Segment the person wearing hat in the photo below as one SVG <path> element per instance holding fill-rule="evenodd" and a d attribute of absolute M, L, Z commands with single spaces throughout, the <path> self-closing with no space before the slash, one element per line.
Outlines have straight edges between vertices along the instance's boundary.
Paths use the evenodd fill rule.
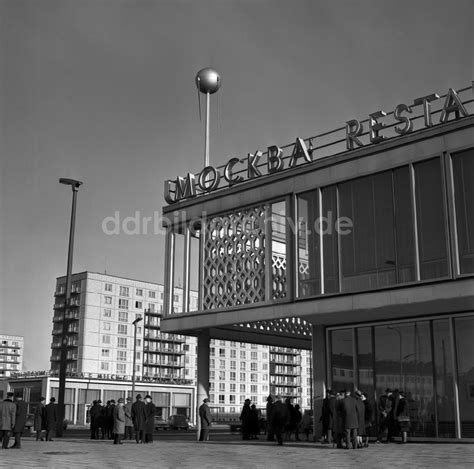
<path fill-rule="evenodd" d="M 99 400 L 94 400 L 89 412 L 90 416 L 90 423 L 91 439 L 99 439 L 99 434 L 100 422 L 102 415 L 102 407 L 101 402 L 100 398 Z"/>
<path fill-rule="evenodd" d="M 390 422 L 392 411 L 392 406 L 393 402 L 391 397 L 392 395 L 392 390 L 389 388 L 387 388 L 384 394 L 380 396 L 377 407 L 379 412 L 379 422 L 378 435 L 376 443 L 381 444 L 385 430 L 387 430 L 387 441 L 389 441 L 391 436 L 390 431 L 391 422 Z"/>
<path fill-rule="evenodd" d="M 20 449 L 21 447 L 21 437 L 26 423 L 28 406 L 26 402 L 23 401 L 23 395 L 17 392 L 15 400 L 16 407 L 15 424 L 13 429 L 13 433 L 15 441 L 11 448 Z"/>
<path fill-rule="evenodd" d="M 127 401 L 125 405 L 124 404 L 125 420 L 125 430 L 124 439 L 127 440 L 132 440 L 133 438 L 133 432 L 132 411 L 132 407 L 133 401 L 132 397 L 128 396 L 126 400 Z"/>
<path fill-rule="evenodd" d="M 36 432 L 36 441 L 44 441 L 42 436 L 42 432 L 45 426 L 45 403 L 46 399 L 41 396 L 40 401 L 35 410 L 34 417 L 34 429 Z"/>
<path fill-rule="evenodd" d="M 249 398 L 245 399 L 243 407 L 241 412 L 240 417 L 242 428 L 242 439 L 245 440 L 249 440 L 250 438 L 250 423 L 251 419 L 250 415 L 251 413 L 251 409 L 250 405 L 251 401 Z"/>
<path fill-rule="evenodd" d="M 144 432 L 146 420 L 146 413 L 145 404 L 142 400 L 142 396 L 139 394 L 137 394 L 135 403 L 133 403 L 132 408 L 132 420 L 135 431 L 136 443 L 144 443 Z"/>
<path fill-rule="evenodd" d="M 2 441 L 2 449 L 8 449 L 10 434 L 15 425 L 16 411 L 16 407 L 13 401 L 13 392 L 7 392 L 7 398 L 3 400 L 0 404 L 0 434 Z"/>
<path fill-rule="evenodd" d="M 274 406 L 272 417 L 272 427 L 277 439 L 278 445 L 283 445 L 283 434 L 285 430 L 285 426 L 289 423 L 289 417 L 288 406 L 282 402 L 282 396 L 277 394 Z"/>
<path fill-rule="evenodd" d="M 56 429 L 57 415 L 57 408 L 55 402 L 56 401 L 54 397 L 50 397 L 50 403 L 45 406 L 45 423 L 46 437 L 46 441 L 52 441 L 51 434 L 52 436 L 52 431 Z"/>
<path fill-rule="evenodd" d="M 145 435 L 145 443 L 153 443 L 154 420 L 156 411 L 156 407 L 152 401 L 152 397 L 146 394 L 145 399 L 146 404 L 145 407 L 146 418 L 144 431 Z"/>
<path fill-rule="evenodd" d="M 200 432 L 199 441 L 209 441 L 209 434 L 210 428 L 212 424 L 212 416 L 208 405 L 209 399 L 205 398 L 203 402 L 199 408 L 199 413 L 201 428 Z"/>
<path fill-rule="evenodd" d="M 272 425 L 271 425 L 273 409 L 274 409 L 274 404 L 273 397 L 271 394 L 267 397 L 266 402 L 267 400 L 266 409 L 266 417 L 267 437 L 267 441 L 273 441 L 274 439 L 274 434 Z"/>
<path fill-rule="evenodd" d="M 355 394 L 355 399 L 357 415 L 358 420 L 357 437 L 357 447 L 362 449 L 363 445 L 363 438 L 365 439 L 366 434 L 365 421 L 365 406 L 362 397 L 362 392 L 357 389 L 354 394 Z"/>
<path fill-rule="evenodd" d="M 124 398 L 119 398 L 116 405 L 113 406 L 113 427 L 112 431 L 114 436 L 114 444 L 122 444 L 121 440 L 125 431 L 125 419 L 124 402 Z"/>

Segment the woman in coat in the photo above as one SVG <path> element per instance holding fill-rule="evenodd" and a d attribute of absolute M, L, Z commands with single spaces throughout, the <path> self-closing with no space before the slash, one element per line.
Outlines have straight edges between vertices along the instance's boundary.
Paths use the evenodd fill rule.
<path fill-rule="evenodd" d="M 124 402 L 124 398 L 119 398 L 117 404 L 113 409 L 113 424 L 114 444 L 123 444 L 121 440 L 123 435 L 125 431 L 125 419 Z"/>
<path fill-rule="evenodd" d="M 45 428 L 45 398 L 41 396 L 39 405 L 35 408 L 34 419 L 34 429 L 36 432 L 36 441 L 44 441 L 42 436 L 42 432 Z"/>
<path fill-rule="evenodd" d="M 407 399 L 403 396 L 403 391 L 399 391 L 399 397 L 398 404 L 396 408 L 396 417 L 399 426 L 402 439 L 401 443 L 407 443 L 407 433 L 410 428 L 410 420 L 408 410 L 408 406 Z"/>

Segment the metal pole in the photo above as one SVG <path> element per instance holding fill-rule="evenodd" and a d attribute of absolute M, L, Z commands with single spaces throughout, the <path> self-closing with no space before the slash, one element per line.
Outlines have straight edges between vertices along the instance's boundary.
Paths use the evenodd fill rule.
<path fill-rule="evenodd" d="M 64 404 L 65 396 L 66 374 L 67 368 L 67 344 L 68 340 L 67 335 L 70 319 L 69 321 L 71 293 L 71 277 L 73 257 L 74 239 L 75 226 L 76 204 L 78 186 L 72 184 L 72 194 L 73 192 L 71 215 L 68 254 L 67 266 L 66 287 L 65 309 L 63 321 L 61 347 L 59 377 L 58 402 L 58 416 L 56 432 L 57 437 L 63 437 L 63 423 L 65 415 L 65 408 Z"/>
<path fill-rule="evenodd" d="M 208 91 L 206 94 L 206 122 L 205 143 L 205 167 L 209 166 L 209 145 L 210 129 L 209 131 L 210 123 L 210 94 Z"/>
<path fill-rule="evenodd" d="M 132 324 L 134 327 L 134 336 L 133 349 L 132 380 L 132 399 L 134 399 L 135 393 L 135 379 L 136 357 L 136 347 L 137 327 L 137 323 L 141 321 L 142 319 L 143 318 L 139 317 L 134 320 Z"/>

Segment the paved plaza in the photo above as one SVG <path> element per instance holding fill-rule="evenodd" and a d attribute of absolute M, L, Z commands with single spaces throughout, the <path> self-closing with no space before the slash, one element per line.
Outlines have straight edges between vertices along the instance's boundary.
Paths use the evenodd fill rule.
<path fill-rule="evenodd" d="M 375 468 L 379 469 L 394 468 L 474 468 L 474 445 L 463 443 L 419 443 L 379 445 L 371 445 L 368 449 L 352 450 L 340 450 L 318 443 L 296 442 L 287 442 L 282 447 L 262 440 L 247 442 L 237 439 L 230 441 L 211 441 L 204 443 L 179 438 L 163 441 L 158 439 L 152 444 L 138 445 L 134 442 L 127 441 L 122 445 L 113 445 L 111 441 L 95 441 L 83 439 L 67 438 L 50 442 L 37 442 L 30 438 L 23 438 L 22 450 L 0 450 L 0 467 L 43 468 L 134 468 L 252 469 L 341 468 Z"/>

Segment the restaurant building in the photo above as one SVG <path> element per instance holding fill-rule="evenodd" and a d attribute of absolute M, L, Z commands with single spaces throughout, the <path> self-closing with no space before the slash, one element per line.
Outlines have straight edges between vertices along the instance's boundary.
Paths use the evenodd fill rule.
<path fill-rule="evenodd" d="M 474 438 L 474 126 L 472 86 L 440 95 L 433 93 L 394 107 L 394 112 L 375 111 L 365 121 L 351 120 L 339 129 L 303 139 L 281 148 L 274 145 L 243 158 L 233 158 L 220 168 L 208 166 L 198 175 L 190 174 L 165 183 L 167 240 L 162 331 L 196 336 L 198 340 L 198 405 L 209 393 L 209 343 L 212 338 L 312 350 L 313 388 L 316 427 L 326 389 L 362 389 L 374 404 L 387 387 L 405 390 L 409 403 L 412 437 Z M 182 311 L 173 310 L 172 298 L 179 279 L 184 279 Z M 190 308 L 190 291 L 198 291 L 198 309 Z"/>

